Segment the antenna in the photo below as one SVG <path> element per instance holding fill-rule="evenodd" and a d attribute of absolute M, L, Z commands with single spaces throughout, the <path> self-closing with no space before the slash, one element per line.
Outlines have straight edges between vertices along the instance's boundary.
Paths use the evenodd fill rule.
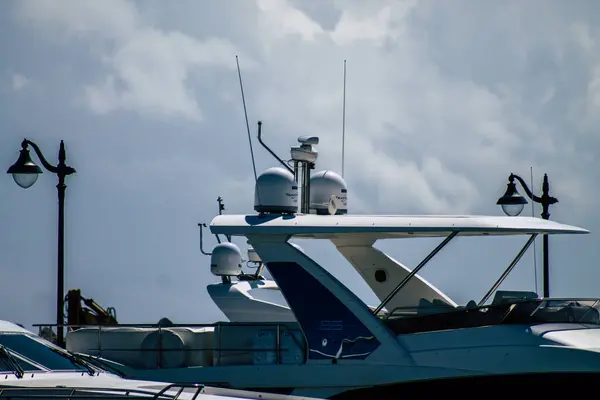
<path fill-rule="evenodd" d="M 209 255 L 209 256 L 213 253 L 209 252 L 205 252 L 203 249 L 203 228 L 207 227 L 205 223 L 198 223 L 198 225 L 200 229 L 200 250 L 203 255 Z M 218 238 L 217 236 L 217 240 L 219 240 Z M 219 242 L 220 244 L 220 241 Z"/>
<path fill-rule="evenodd" d="M 341 165 L 342 179 L 344 176 L 344 165 L 345 143 L 345 127 L 346 105 L 346 60 L 344 60 L 343 75 L 343 108 L 342 131 L 342 167 Z"/>
<path fill-rule="evenodd" d="M 222 215 L 222 212 L 225 211 L 225 206 L 223 200 L 223 199 L 220 195 L 217 199 L 218 205 L 218 211 L 219 215 Z M 225 236 L 230 243 L 231 241 L 231 235 L 227 235 L 227 233 Z M 220 244 L 220 242 L 219 235 L 215 234 L 216 237 Z"/>
<path fill-rule="evenodd" d="M 218 205 L 218 209 L 219 215 L 222 215 L 222 211 L 226 210 L 225 209 L 225 206 L 223 200 L 221 196 L 220 195 L 217 199 Z"/>
<path fill-rule="evenodd" d="M 290 168 L 288 164 L 287 164 L 279 157 L 263 142 L 262 137 L 262 122 L 258 120 L 258 130 L 257 137 L 259 142 L 275 159 L 279 161 L 279 163 L 289 171 L 293 173 L 295 172 Z"/>
<path fill-rule="evenodd" d="M 252 144 L 250 130 L 248 120 L 247 110 L 246 106 L 244 93 L 242 80 L 240 68 L 239 63 L 238 57 L 236 54 L 236 61 L 239 80 L 244 111 L 245 119 L 247 130 L 248 137 L 250 150 L 252 160 L 253 170 L 255 179 L 255 183 L 257 181 L 257 177 L 255 161 L 254 157 Z"/>
<path fill-rule="evenodd" d="M 198 223 L 198 225 L 200 229 L 200 250 L 202 254 L 209 256 L 213 254 L 211 252 L 207 252 L 203 250 L 203 228 L 207 227 L 206 223 Z M 223 200 L 221 196 L 218 196 L 217 200 L 218 204 L 218 211 L 219 215 L 222 215 L 222 211 L 226 210 L 225 209 L 225 206 Z M 215 234 L 216 239 L 219 244 L 222 243 L 218 234 Z M 229 242 L 231 242 L 231 235 L 225 235 Z"/>
<path fill-rule="evenodd" d="M 538 291 L 537 262 L 537 257 L 536 242 L 534 239 L 533 245 L 534 265 L 534 272 L 535 290 L 536 294 Z M 533 168 L 534 167 L 530 166 L 530 178 L 531 188 L 532 192 L 535 192 L 534 187 L 533 172 Z M 533 216 L 534 218 L 534 203 L 532 200 L 531 205 L 532 218 Z"/>

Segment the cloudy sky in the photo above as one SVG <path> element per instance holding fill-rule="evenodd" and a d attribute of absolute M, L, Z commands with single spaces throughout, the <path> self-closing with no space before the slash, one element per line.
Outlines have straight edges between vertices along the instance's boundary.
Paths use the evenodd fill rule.
<path fill-rule="evenodd" d="M 589 228 L 591 235 L 551 238 L 552 296 L 600 296 L 597 235 L 600 225 L 598 170 L 600 91 L 600 4 L 595 1 L 501 1 L 276 0 L 82 1 L 21 0 L 0 2 L 0 159 L 6 169 L 16 160 L 23 137 L 36 141 L 50 161 L 55 163 L 60 139 L 66 142 L 68 162 L 78 173 L 68 178 L 66 218 L 66 288 L 78 288 L 104 306 L 115 306 L 119 322 L 155 322 L 164 315 L 176 322 L 209 322 L 223 317 L 205 293 L 205 286 L 216 279 L 210 275 L 208 258 L 200 254 L 198 222 L 210 222 L 217 209 L 216 197 L 224 197 L 228 213 L 252 213 L 253 177 L 235 60 L 239 54 L 253 139 L 258 119 L 262 120 L 265 139 L 284 159 L 299 135 L 319 135 L 319 169 L 341 170 L 342 76 L 344 58 L 348 67 L 345 169 L 351 213 L 502 214 L 495 202 L 505 189 L 508 175 L 515 171 L 529 181 L 532 166 L 536 191 L 545 172 L 550 176 L 552 192 L 561 202 L 551 209 L 552 219 Z M 1 318 L 28 324 L 55 320 L 56 254 L 56 177 L 45 172 L 31 189 L 21 190 L 7 174 L 0 182 Z M 527 238 L 457 238 L 422 274 L 459 302 L 481 298 Z M 372 305 L 376 298 L 330 243 L 300 242 L 301 246 Z M 383 243 L 379 246 L 412 267 L 437 244 L 434 240 Z M 537 242 L 537 259 L 529 252 L 502 288 L 536 289 L 534 265 L 541 269 L 541 241 Z M 258 172 L 277 164 L 261 147 L 255 146 Z"/>

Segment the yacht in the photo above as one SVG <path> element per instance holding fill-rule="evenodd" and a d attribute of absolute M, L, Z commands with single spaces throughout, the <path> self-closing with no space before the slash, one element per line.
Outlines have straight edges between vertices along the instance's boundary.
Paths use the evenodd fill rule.
<path fill-rule="evenodd" d="M 267 393 L 248 392 L 219 388 L 213 388 L 194 383 L 184 384 L 177 384 L 155 381 L 126 379 L 101 367 L 99 363 L 91 363 L 61 348 L 18 325 L 5 321 L 0 321 L 0 399 L 36 398 L 41 399 L 94 398 L 117 399 L 130 398 L 221 400 L 246 399 L 264 399 L 281 400 L 294 399 L 293 397 Z"/>
<path fill-rule="evenodd" d="M 265 278 L 262 274 L 266 267 L 254 249 L 250 245 L 247 250 L 247 258 L 243 261 L 241 251 L 238 246 L 230 242 L 221 243 L 221 239 L 216 235 L 219 243 L 210 253 L 203 250 L 203 238 L 202 229 L 206 224 L 200 224 L 200 251 L 205 255 L 219 257 L 219 252 L 223 251 L 227 254 L 232 251 L 236 253 L 236 257 L 242 261 L 230 271 L 221 271 L 217 266 L 223 263 L 211 263 L 211 273 L 222 281 L 209 284 L 206 289 L 211 299 L 230 322 L 287 322 L 296 321 L 295 317 L 279 291 L 277 284 L 274 280 Z M 340 252 L 356 270 L 381 301 L 386 297 L 390 289 L 382 281 L 382 277 L 369 272 L 374 262 L 387 268 L 393 275 L 391 281 L 404 279 L 411 271 L 408 267 L 374 247 L 345 246 L 341 243 L 337 247 Z M 421 298 L 426 298 L 443 305 L 457 306 L 458 304 L 436 287 L 417 274 L 409 283 L 409 287 L 394 298 L 393 305 L 397 307 L 414 305 Z M 323 175 L 311 178 L 311 184 L 315 186 Z M 255 273 L 250 273 L 242 268 L 244 264 Z M 295 243 L 289 242 L 300 251 L 305 251 Z M 340 176 L 335 177 L 345 187 L 345 183 Z M 222 209 L 222 198 L 219 196 L 220 212 Z M 332 171 L 327 171 L 328 177 L 333 175 Z M 369 307 L 375 310 L 375 305 Z M 382 312 L 386 313 L 385 307 Z"/>
<path fill-rule="evenodd" d="M 315 167 L 317 138 L 302 137 L 292 150 L 293 170 L 277 167 L 266 170 L 255 182 L 254 213 L 243 215 L 217 215 L 210 224 L 211 234 L 244 238 L 272 276 L 293 316 L 293 321 L 222 322 L 206 325 L 86 327 L 67 334 L 67 348 L 123 367 L 126 375 L 135 379 L 180 382 L 204 381 L 207 385 L 337 399 L 372 398 L 384 399 L 427 388 L 461 387 L 462 392 L 479 382 L 493 383 L 497 393 L 516 383 L 544 381 L 537 394 L 554 394 L 558 387 L 572 381 L 580 387 L 591 387 L 600 376 L 600 344 L 599 301 L 595 299 L 563 299 L 541 298 L 534 292 L 498 290 L 538 235 L 588 235 L 587 229 L 532 217 L 457 215 L 353 215 L 347 213 L 346 191 L 337 174 L 321 174 L 330 180 L 318 190 L 311 190 L 310 169 Z M 473 239 L 492 236 L 522 236 L 525 240 L 522 248 L 482 299 L 460 306 L 418 277 L 418 273 L 444 248 L 458 237 Z M 382 302 L 374 308 L 367 305 L 306 252 L 289 242 L 294 238 L 329 241 L 360 273 Z M 419 264 L 410 270 L 373 246 L 380 240 L 413 240 L 417 238 L 440 238 L 440 243 Z M 218 244 L 211 253 L 211 270 L 226 282 L 242 273 L 241 251 L 229 241 Z"/>

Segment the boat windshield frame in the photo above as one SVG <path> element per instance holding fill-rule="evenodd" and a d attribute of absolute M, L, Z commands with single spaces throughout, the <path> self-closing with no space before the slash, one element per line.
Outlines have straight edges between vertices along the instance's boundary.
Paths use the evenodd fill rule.
<path fill-rule="evenodd" d="M 92 366 L 84 360 L 32 333 L 12 331 L 0 331 L 0 344 L 6 354 L 4 359 L 12 362 L 5 362 L 0 367 L 0 375 L 11 374 L 21 378 L 24 373 L 34 373 L 71 372 L 80 374 L 82 373 L 95 374 L 106 371 L 97 366 Z M 47 360 L 43 360 L 36 356 L 39 349 L 25 349 L 29 345 L 44 347 L 49 350 L 44 356 Z M 19 337 L 27 339 L 16 339 L 24 342 L 22 343 L 11 343 L 5 339 L 10 337 L 15 338 Z M 57 364 L 62 367 L 56 368 Z M 22 344 L 23 348 L 19 348 Z"/>

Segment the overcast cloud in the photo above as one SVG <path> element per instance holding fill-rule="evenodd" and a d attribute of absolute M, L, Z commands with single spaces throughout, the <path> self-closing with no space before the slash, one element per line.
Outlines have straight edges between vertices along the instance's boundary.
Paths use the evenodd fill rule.
<path fill-rule="evenodd" d="M 341 170 L 342 60 L 348 67 L 345 171 L 352 213 L 501 214 L 494 201 L 504 192 L 508 175 L 514 171 L 528 180 L 531 166 L 538 192 L 543 173 L 549 173 L 552 193 L 561 201 L 551 209 L 552 219 L 591 229 L 587 237 L 551 237 L 552 294 L 558 296 L 599 296 L 597 231 L 600 227 L 598 172 L 600 89 L 600 3 L 593 1 L 466 1 L 318 0 L 92 1 L 24 0 L 0 2 L 0 157 L 6 169 L 16 160 L 23 136 L 37 142 L 51 162 L 55 162 L 60 139 L 66 140 L 68 161 L 78 172 L 67 181 L 66 288 L 78 288 L 104 306 L 116 306 L 119 322 L 155 322 L 164 315 L 176 322 L 209 322 L 223 317 L 205 293 L 205 286 L 216 279 L 209 274 L 209 260 L 199 252 L 197 222 L 209 222 L 216 213 L 216 196 L 223 196 L 229 212 L 252 212 L 253 176 L 235 62 L 239 54 L 253 139 L 257 120 L 262 119 L 264 138 L 284 159 L 299 135 L 319 135 L 319 169 Z M 0 254 L 2 307 L 0 318 L 29 323 L 54 321 L 56 253 L 56 178 L 45 172 L 30 190 L 19 189 L 8 174 L 0 182 Z M 459 239 L 425 269 L 423 275 L 459 302 L 481 298 L 526 239 Z M 319 261 L 372 305 L 377 300 L 329 243 L 299 243 Z M 436 245 L 435 241 L 385 243 L 380 246 L 407 265 L 414 265 Z M 503 288 L 534 289 L 533 256 L 527 256 Z M 277 164 L 255 141 L 258 172 Z"/>

